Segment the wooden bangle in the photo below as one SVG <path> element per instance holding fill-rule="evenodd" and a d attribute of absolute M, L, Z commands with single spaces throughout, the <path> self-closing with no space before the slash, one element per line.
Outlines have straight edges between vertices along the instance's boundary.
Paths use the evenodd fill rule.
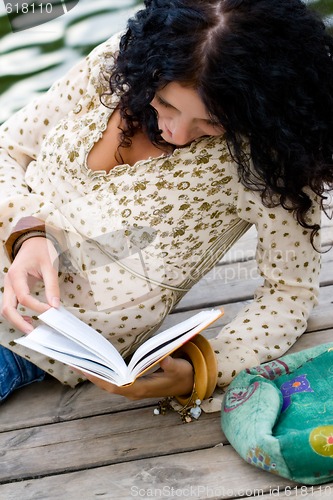
<path fill-rule="evenodd" d="M 204 357 L 206 363 L 207 369 L 208 378 L 207 385 L 207 390 L 204 399 L 209 398 L 213 393 L 216 387 L 217 381 L 218 369 L 216 356 L 210 343 L 202 334 L 198 334 L 190 341 L 194 344 L 199 348 Z"/>
<path fill-rule="evenodd" d="M 195 384 L 195 388 L 198 399 L 203 400 L 207 391 L 208 379 L 207 367 L 204 356 L 198 347 L 190 340 L 175 352 L 176 357 L 187 357 L 190 361 L 193 366 L 194 370 Z M 179 396 L 175 396 L 176 400 L 185 407 L 191 402 L 193 391 L 190 395 Z"/>
<path fill-rule="evenodd" d="M 176 401 L 183 406 L 179 409 L 172 406 L 172 397 L 165 398 L 158 403 L 158 408 L 155 407 L 154 414 L 165 414 L 168 409 L 172 409 L 179 413 L 184 423 L 190 422 L 194 419 L 198 419 L 201 413 L 200 403 L 204 400 L 211 396 L 216 386 L 217 380 L 217 360 L 210 342 L 200 334 L 198 334 L 174 352 L 173 356 L 179 358 L 187 358 L 192 364 L 194 371 L 194 381 L 191 393 L 183 396 L 175 396 Z"/>

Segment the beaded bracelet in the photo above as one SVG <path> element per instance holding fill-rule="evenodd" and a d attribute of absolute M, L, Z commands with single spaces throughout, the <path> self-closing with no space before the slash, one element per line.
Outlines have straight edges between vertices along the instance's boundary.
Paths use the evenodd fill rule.
<path fill-rule="evenodd" d="M 172 397 L 167 397 L 162 400 L 158 402 L 158 407 L 154 409 L 154 414 L 157 415 L 161 414 L 165 415 L 167 410 L 172 410 L 177 412 L 181 417 L 183 423 L 187 423 L 191 422 L 193 418 L 197 420 L 200 416 L 202 411 L 200 407 L 201 403 L 201 399 L 199 399 L 196 389 L 195 380 L 192 391 L 192 392 L 185 405 L 180 408 L 176 408 L 172 403 Z"/>

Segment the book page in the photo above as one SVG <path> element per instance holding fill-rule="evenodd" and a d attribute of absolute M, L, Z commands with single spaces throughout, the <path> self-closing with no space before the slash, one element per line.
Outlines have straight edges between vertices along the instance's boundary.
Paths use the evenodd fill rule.
<path fill-rule="evenodd" d="M 59 344 L 57 341 L 54 345 L 54 349 L 51 347 L 45 347 L 42 343 L 40 344 L 29 338 L 30 334 L 27 336 L 16 340 L 16 342 L 30 349 L 33 349 L 48 357 L 55 359 L 72 367 L 75 369 L 82 370 L 117 385 L 123 385 L 127 382 L 110 368 L 103 365 L 98 358 L 94 359 L 94 356 L 88 351 L 78 346 L 73 351 L 71 348 L 72 342 L 64 337 L 63 336 L 61 345 L 64 346 L 64 339 L 66 343 L 66 352 L 59 351 Z M 41 326 L 36 328 L 33 333 L 38 329 L 37 335 L 48 335 L 47 328 L 51 333 L 55 331 L 46 325 Z"/>
<path fill-rule="evenodd" d="M 62 307 L 58 309 L 52 308 L 38 316 L 45 324 L 39 326 L 26 336 L 15 340 L 20 344 L 71 366 L 88 372 L 113 383 L 119 386 L 133 383 L 136 378 L 182 345 L 217 319 L 222 316 L 223 310 L 217 309 L 203 311 L 180 323 L 158 334 L 144 342 L 133 355 L 128 367 L 116 348 L 105 338 L 92 328 L 84 323 Z"/>
<path fill-rule="evenodd" d="M 83 347 L 47 325 L 41 325 L 36 328 L 27 336 L 23 338 L 21 344 L 25 338 L 24 345 L 28 346 L 32 343 L 36 344 L 57 352 L 62 352 L 72 356 L 90 359 L 91 361 L 100 362 L 100 357 L 95 355 L 92 351 Z"/>
<path fill-rule="evenodd" d="M 128 367 L 128 378 L 134 379 L 143 371 L 153 363 L 160 361 L 204 329 L 223 315 L 223 311 L 219 309 L 202 311 L 188 319 L 154 336 L 141 345 L 133 355 Z"/>
<path fill-rule="evenodd" d="M 52 308 L 38 316 L 42 321 L 66 337 L 74 341 L 79 345 L 90 351 L 98 357 L 100 361 L 109 366 L 125 377 L 127 370 L 127 365 L 115 347 L 102 335 L 79 319 L 63 307 L 58 309 Z M 62 341 L 60 335 L 58 343 Z"/>

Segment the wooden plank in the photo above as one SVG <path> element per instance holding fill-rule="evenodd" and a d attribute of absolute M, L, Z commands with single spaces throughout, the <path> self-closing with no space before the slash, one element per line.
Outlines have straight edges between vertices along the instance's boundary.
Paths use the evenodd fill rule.
<path fill-rule="evenodd" d="M 162 498 L 162 493 L 171 498 L 192 498 L 209 499 L 234 498 L 246 492 L 268 492 L 274 488 L 281 488 L 294 483 L 274 475 L 255 468 L 242 460 L 230 446 L 218 446 L 208 449 L 147 459 L 101 467 L 97 469 L 87 470 L 67 474 L 63 476 L 54 476 L 14 483 L 0 486 L 0 495 L 7 500 L 16 500 L 20 498 L 27 500 L 45 499 L 45 491 L 48 500 L 59 499 L 81 500 L 85 498 L 128 499 L 134 497 L 145 497 Z M 183 426 L 185 434 L 193 424 Z M 165 435 L 164 440 L 171 437 Z"/>
<path fill-rule="evenodd" d="M 223 264 L 219 264 L 197 283 L 182 299 L 177 306 L 176 310 L 181 311 L 207 307 L 232 303 L 252 299 L 255 289 L 262 283 L 262 279 L 258 276 L 256 263 L 254 259 L 241 262 Z M 320 281 L 322 287 L 333 284 L 333 251 L 322 254 L 322 267 Z"/>
<path fill-rule="evenodd" d="M 288 352 L 288 354 L 312 347 L 320 344 L 329 343 L 333 341 L 333 328 L 322 331 L 316 331 L 309 333 L 304 334 L 291 348 Z"/>
<path fill-rule="evenodd" d="M 204 415 L 191 425 L 184 425 L 176 412 L 169 412 L 164 416 L 154 416 L 151 408 L 146 409 L 134 409 L 130 411 L 107 415 L 97 416 L 43 426 L 5 432 L 0 434 L 0 483 L 5 482 L 68 472 L 149 457 L 153 457 L 210 447 L 218 444 L 225 439 L 220 428 L 220 413 Z"/>
<path fill-rule="evenodd" d="M 80 388 L 74 390 L 64 387 L 53 381 L 48 381 L 22 389 L 13 395 L 1 409 L 0 432 L 11 429 L 70 419 L 91 414 L 97 415 L 108 412 L 119 411 L 138 405 L 138 407 L 146 406 L 144 402 L 130 403 L 124 398 L 113 398 L 92 386 Z M 254 259 L 247 262 L 239 262 L 233 266 L 222 263 L 189 292 L 188 296 L 181 301 L 175 312 L 167 317 L 161 329 L 166 328 L 188 317 L 203 307 L 211 307 L 213 297 L 217 306 L 225 303 L 227 297 L 228 302 L 225 306 L 225 316 L 205 333 L 210 338 L 218 334 L 220 328 L 232 320 L 245 304 L 250 303 L 255 288 L 259 283 L 261 279 L 244 280 L 247 275 L 256 276 L 256 265 Z M 331 298 L 333 294 L 333 288 L 329 286 L 321 288 L 319 306 L 315 308 L 309 321 L 308 331 L 328 328 L 333 325 L 333 311 Z M 255 248 L 255 229 L 251 228 L 233 248 L 230 252 L 237 252 L 237 248 Z M 333 270 L 331 252 L 324 256 L 322 276 L 329 276 L 329 269 Z M 22 405 L 25 409 L 24 415 L 20 410 Z M 228 282 L 223 283 L 227 272 Z M 328 221 L 329 227 L 333 227 L 332 221 Z M 220 272 L 223 266 L 225 270 Z"/>
<path fill-rule="evenodd" d="M 76 419 L 92 415 L 98 415 L 122 411 L 134 408 L 144 408 L 156 403 L 157 399 L 150 399 L 139 401 L 130 401 L 121 396 L 113 395 L 101 390 L 96 386 L 90 383 L 85 383 L 74 389 L 64 386 L 55 380 L 48 379 L 40 383 L 32 384 L 17 391 L 11 396 L 1 408 L 0 432 L 42 425 Z"/>
<path fill-rule="evenodd" d="M 249 466 L 228 446 L 218 446 L 226 441 L 220 428 L 219 414 L 202 416 L 199 421 L 189 425 L 181 424 L 176 414 L 170 413 L 163 417 L 153 417 L 153 401 L 130 402 L 123 398 L 112 396 L 88 383 L 74 390 L 50 380 L 25 388 L 13 395 L 1 409 L 0 438 L 1 451 L 0 476 L 4 482 L 22 480 L 0 486 L 0 498 L 48 499 L 59 498 L 80 499 L 89 497 L 126 498 L 140 495 L 132 487 L 142 488 L 144 495 L 152 486 L 173 488 L 182 494 L 192 487 L 202 487 L 196 498 L 244 498 L 244 493 L 252 491 L 254 498 L 257 492 L 271 498 L 272 488 L 281 488 L 278 495 L 289 496 L 289 490 L 282 490 L 293 483 Z M 226 314 L 222 321 L 207 331 L 207 336 L 214 336 L 252 297 L 253 290 L 261 280 L 255 275 L 256 265 L 254 260 L 255 232 L 251 229 L 211 273 L 188 296 L 189 302 L 180 304 L 178 311 L 168 317 L 163 328 L 193 314 L 193 310 L 212 306 L 212 296 L 220 304 L 227 296 Z M 320 294 L 320 302 L 310 318 L 308 332 L 291 348 L 292 352 L 332 340 L 333 329 L 332 304 L 333 278 L 332 251 L 323 255 L 322 288 Z M 327 247 L 332 241 L 333 221 L 325 220 L 322 240 Z M 332 483 L 323 487 L 333 487 Z"/>
<path fill-rule="evenodd" d="M 143 408 L 107 415 L 97 416 L 43 426 L 11 431 L 0 434 L 1 457 L 0 462 L 0 481 L 3 482 L 72 471 L 84 468 L 92 468 L 114 463 L 164 455 L 210 447 L 226 441 L 220 428 L 220 413 L 202 415 L 198 422 L 184 426 L 176 414 L 171 412 L 164 416 L 154 416 L 151 408 Z M 313 345 L 331 341 L 333 329 L 304 335 L 290 352 L 307 348 Z"/>
<path fill-rule="evenodd" d="M 281 478 L 253 468 L 240 459 L 229 446 L 218 447 L 176 455 L 132 461 L 95 469 L 86 470 L 62 476 L 53 476 L 4 485 L 0 487 L 0 496 L 9 500 L 19 498 L 30 499 L 45 498 L 45 491 L 49 492 L 47 498 L 68 498 L 74 499 L 102 496 L 106 498 L 129 498 L 129 495 L 150 494 L 152 485 L 156 488 L 168 488 L 164 491 L 178 490 L 184 493 L 192 486 L 192 492 L 198 491 L 198 498 L 222 498 L 243 498 L 252 491 L 254 497 L 266 493 L 272 497 L 272 491 L 279 491 L 279 496 L 289 496 L 289 486 L 295 484 Z M 14 433 L 17 437 L 11 439 L 12 446 L 20 445 L 20 456 L 32 448 L 33 452 L 27 459 L 39 454 L 39 450 L 29 441 Z M 135 421 L 136 425 L 130 427 L 132 433 L 138 434 L 141 430 L 137 424 L 137 414 L 128 414 L 118 426 L 111 425 L 113 431 L 119 431 L 123 424 Z M 187 426 L 180 426 L 189 440 L 198 440 L 197 424 L 203 420 Z M 304 335 L 297 345 L 303 349 L 309 345 L 303 345 L 306 337 L 311 338 L 317 337 L 324 341 L 332 338 L 332 330 L 314 335 Z M 94 442 L 100 455 L 99 444 L 105 440 L 101 435 L 100 425 L 92 425 L 96 429 L 94 433 Z M 174 425 L 171 430 L 163 426 L 158 435 L 167 436 L 168 441 L 174 432 Z M 58 458 L 63 461 L 61 457 L 67 457 L 67 450 L 63 443 Z M 64 433 L 60 431 L 62 442 L 71 435 L 70 429 Z M 85 455 L 91 452 L 84 439 L 81 450 L 85 449 Z M 56 457 L 48 450 L 48 460 L 54 463 Z M 149 440 L 160 443 L 152 433 Z M 145 426 L 151 427 L 150 423 L 144 415 Z M 71 438 L 71 445 L 77 441 L 77 435 Z M 195 428 L 195 435 L 187 432 Z M 333 484 L 325 485 L 327 491 L 329 486 L 333 488 Z M 41 441 L 38 445 L 42 447 L 46 445 Z M 124 428 L 125 434 L 130 429 Z M 212 434 L 215 430 L 210 427 Z M 20 443 L 24 443 L 23 450 Z M 38 476 L 42 472 L 39 468 Z"/>
<path fill-rule="evenodd" d="M 159 498 L 164 497 L 182 498 L 238 499 L 246 497 L 261 498 L 313 496 L 315 498 L 333 498 L 333 482 L 319 487 L 307 487 L 309 494 L 305 495 L 305 489 L 301 490 L 301 485 L 253 467 L 242 460 L 230 446 L 218 446 L 213 448 L 185 453 L 106 466 L 95 469 L 69 473 L 64 476 L 51 476 L 40 479 L 34 479 L 0 486 L 0 495 L 7 500 L 16 500 L 20 498 L 27 500 L 46 499 L 51 500 L 69 498 L 73 500 L 80 500 L 84 498 L 126 499 L 134 497 L 150 497 Z"/>
<path fill-rule="evenodd" d="M 149 400 L 133 402 L 119 396 L 111 395 L 89 383 L 74 389 L 63 386 L 54 380 L 48 380 L 41 383 L 28 386 L 13 394 L 10 399 L 1 408 L 0 432 L 34 426 L 76 419 L 92 415 L 98 415 L 127 410 L 133 408 L 147 407 L 155 404 L 156 400 Z M 332 305 L 333 285 L 320 289 L 319 304 L 314 310 L 309 320 L 308 333 L 328 329 L 333 326 L 333 309 Z M 209 338 L 216 336 L 222 326 L 230 321 L 244 305 L 245 301 L 230 304 L 225 307 L 225 315 L 215 326 L 208 329 L 204 334 Z M 168 327 L 191 316 L 196 311 L 185 311 L 169 315 L 164 322 L 163 329 Z M 311 337 L 311 342 L 319 343 L 317 335 Z M 323 342 L 330 341 L 326 332 Z M 301 338 L 298 342 L 302 345 Z M 24 412 L 20 411 L 24 407 Z"/>

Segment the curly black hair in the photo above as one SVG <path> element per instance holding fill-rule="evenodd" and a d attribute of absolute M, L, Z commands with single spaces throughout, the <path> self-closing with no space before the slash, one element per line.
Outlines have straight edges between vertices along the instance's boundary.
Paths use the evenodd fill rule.
<path fill-rule="evenodd" d="M 129 145 L 136 130 L 141 127 L 145 129 L 151 141 L 156 145 L 165 145 L 158 129 L 156 112 L 150 104 L 157 90 L 174 81 L 196 88 L 211 117 L 224 127 L 226 140 L 233 158 L 237 164 L 240 181 L 249 188 L 260 191 L 264 203 L 268 206 L 280 204 L 287 210 L 292 210 L 301 226 L 312 230 L 312 240 L 319 227 L 310 223 L 307 216 L 312 206 L 308 188 L 315 193 L 324 209 L 325 189 L 333 187 L 333 40 L 319 16 L 300 0 L 145 0 L 145 7 L 129 20 L 126 30 L 121 39 L 119 52 L 110 79 L 111 92 L 122 92 L 120 110 L 126 124 L 122 137 L 122 145 Z"/>

